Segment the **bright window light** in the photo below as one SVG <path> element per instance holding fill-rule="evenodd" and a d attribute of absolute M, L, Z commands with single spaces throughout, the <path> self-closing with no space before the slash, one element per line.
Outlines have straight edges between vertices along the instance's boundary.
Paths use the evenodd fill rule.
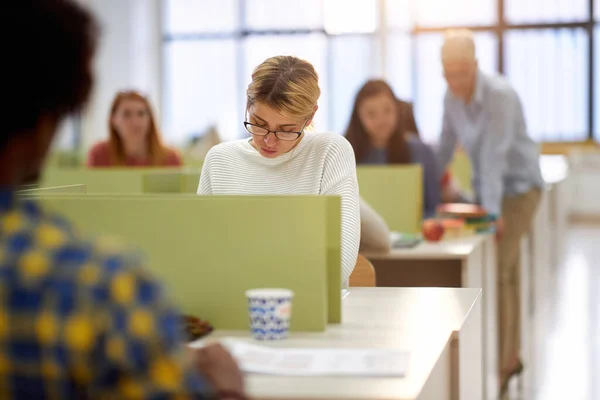
<path fill-rule="evenodd" d="M 324 27 L 327 33 L 331 34 L 354 33 L 371 33 L 375 31 L 377 27 L 377 0 L 324 0 Z"/>

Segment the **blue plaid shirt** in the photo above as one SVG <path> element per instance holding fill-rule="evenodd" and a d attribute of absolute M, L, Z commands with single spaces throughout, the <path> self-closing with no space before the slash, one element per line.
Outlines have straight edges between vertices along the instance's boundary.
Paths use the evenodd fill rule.
<path fill-rule="evenodd" d="M 34 202 L 18 201 L 10 191 L 0 191 L 0 399 L 68 399 L 95 398 L 118 399 L 165 399 L 198 397 L 207 392 L 207 387 L 195 371 L 184 369 L 180 315 L 167 299 L 162 288 L 143 268 L 139 257 L 112 239 L 86 240 L 63 219 L 44 213 Z"/>

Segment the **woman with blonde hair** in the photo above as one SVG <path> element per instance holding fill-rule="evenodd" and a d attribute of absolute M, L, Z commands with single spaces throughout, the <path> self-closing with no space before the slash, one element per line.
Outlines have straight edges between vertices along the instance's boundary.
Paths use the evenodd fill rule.
<path fill-rule="evenodd" d="M 112 104 L 108 123 L 109 127 L 109 139 L 96 144 L 90 151 L 88 157 L 88 167 L 141 166 L 154 166 L 158 167 L 175 166 L 181 166 L 182 162 L 177 152 L 165 146 L 162 142 L 150 103 L 146 97 L 134 91 L 117 92 Z"/>
<path fill-rule="evenodd" d="M 309 62 L 290 56 L 278 56 L 267 59 L 254 70 L 252 80 L 247 89 L 247 101 L 245 126 L 251 138 L 219 144 L 209 151 L 204 163 L 198 190 L 199 195 L 337 195 L 341 197 L 342 273 L 342 285 L 347 286 L 348 280 L 356 262 L 360 236 L 359 198 L 353 149 L 342 135 L 331 133 L 317 133 L 305 131 L 311 124 L 318 108 L 317 103 L 320 96 L 317 73 Z"/>

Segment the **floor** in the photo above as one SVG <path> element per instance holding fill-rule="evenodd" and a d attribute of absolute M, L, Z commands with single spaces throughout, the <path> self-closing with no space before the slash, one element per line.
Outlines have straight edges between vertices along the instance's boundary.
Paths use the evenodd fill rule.
<path fill-rule="evenodd" d="M 600 225 L 593 226 L 579 225 L 571 225 L 568 232 L 565 260 L 558 266 L 554 283 L 554 292 L 540 318 L 538 331 L 546 332 L 538 348 L 540 349 L 538 358 L 539 375 L 533 400 L 600 400 Z M 518 395 L 517 383 L 513 382 L 511 399 L 528 400 L 525 395 Z"/>

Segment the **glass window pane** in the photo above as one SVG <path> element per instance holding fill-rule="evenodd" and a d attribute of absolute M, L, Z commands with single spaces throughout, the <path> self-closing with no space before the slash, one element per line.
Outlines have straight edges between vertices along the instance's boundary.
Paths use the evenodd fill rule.
<path fill-rule="evenodd" d="M 240 87 L 238 83 L 236 66 L 237 62 L 237 43 L 233 40 L 203 40 L 201 41 L 176 41 L 167 43 L 165 47 L 164 91 L 163 126 L 163 134 L 171 142 L 181 144 L 192 136 L 204 133 L 211 126 L 216 125 L 222 140 L 238 138 L 243 130 L 243 117 L 239 114 L 238 101 Z"/>
<path fill-rule="evenodd" d="M 600 27 L 596 27 L 594 31 L 595 39 L 594 45 L 595 49 L 594 70 L 595 75 L 594 78 L 594 138 L 598 141 L 600 141 L 600 67 Z"/>
<path fill-rule="evenodd" d="M 166 0 L 164 8 L 164 29 L 167 34 L 198 33 L 208 33 L 231 32 L 235 31 L 239 29 L 239 13 L 238 9 L 240 0 L 219 0 L 219 5 L 215 7 L 215 0 Z"/>
<path fill-rule="evenodd" d="M 244 93 L 247 86 L 250 82 L 252 73 L 255 68 L 266 59 L 273 56 L 282 55 L 292 55 L 309 61 L 315 68 L 319 76 L 319 83 L 321 90 L 321 96 L 319 102 L 319 109 L 315 117 L 314 124 L 316 129 L 320 131 L 329 129 L 327 116 L 328 110 L 328 95 L 327 90 L 328 86 L 326 58 L 327 48 L 327 42 L 325 36 L 321 34 L 312 34 L 308 35 L 288 35 L 250 36 L 244 42 L 244 57 L 242 91 Z M 240 104 L 242 110 L 245 103 L 245 97 Z"/>
<path fill-rule="evenodd" d="M 530 135 L 539 141 L 583 140 L 587 138 L 587 125 L 588 113 L 587 100 L 588 96 L 587 69 L 588 62 L 587 37 L 584 31 L 579 29 L 545 29 L 547 30 L 509 31 L 506 36 L 505 68 L 506 74 L 520 95 Z"/>
<path fill-rule="evenodd" d="M 377 25 L 377 17 L 376 0 L 324 0 L 324 26 L 326 31 L 331 34 L 350 33 L 366 33 L 375 32 Z"/>
<path fill-rule="evenodd" d="M 464 25 L 488 25 L 496 23 L 497 19 L 497 15 L 496 8 L 497 0 L 455 0 L 451 1 L 429 0 L 419 0 L 414 2 L 414 7 L 415 23 L 420 26 L 441 26 Z"/>
<path fill-rule="evenodd" d="M 580 20 L 586 20 L 588 17 L 588 0 L 555 0 L 551 1 L 543 0 L 505 0 L 505 15 L 508 22 L 513 23 L 537 23 L 560 22 L 570 22 Z"/>
<path fill-rule="evenodd" d="M 75 116 L 71 115 L 60 122 L 57 131 L 55 139 L 53 140 L 52 147 L 53 150 L 73 150 L 74 146 L 76 142 L 76 136 L 80 131 L 80 120 Z"/>
<path fill-rule="evenodd" d="M 413 97 L 412 48 L 410 35 L 406 34 L 393 34 L 387 36 L 386 47 L 387 47 L 386 58 L 386 74 L 387 80 L 392 86 L 397 97 L 406 101 L 412 101 Z"/>
<path fill-rule="evenodd" d="M 329 130 L 343 134 L 349 121 L 356 93 L 365 82 L 376 74 L 376 66 L 379 53 L 373 38 L 369 36 L 339 36 L 330 39 L 331 53 L 331 69 L 330 84 L 331 90 L 329 94 L 330 118 Z"/>
<path fill-rule="evenodd" d="M 322 28 L 323 22 L 323 11 L 322 0 L 246 0 L 245 9 L 245 24 L 248 29 L 253 30 L 270 30 L 277 29 L 281 30 L 302 29 L 311 29 Z"/>
<path fill-rule="evenodd" d="M 407 31 L 411 29 L 413 24 L 414 4 L 414 0 L 386 0 L 386 21 L 388 28 L 393 28 Z"/>
<path fill-rule="evenodd" d="M 436 141 L 440 134 L 443 111 L 443 99 L 446 92 L 447 86 L 442 74 L 442 69 L 440 53 L 443 42 L 443 34 L 437 33 L 422 34 L 417 37 L 417 63 L 415 68 L 416 80 L 415 107 L 415 116 L 424 140 L 430 142 Z M 493 74 L 497 69 L 497 39 L 495 34 L 487 32 L 478 32 L 474 35 L 479 66 L 482 71 Z"/>

